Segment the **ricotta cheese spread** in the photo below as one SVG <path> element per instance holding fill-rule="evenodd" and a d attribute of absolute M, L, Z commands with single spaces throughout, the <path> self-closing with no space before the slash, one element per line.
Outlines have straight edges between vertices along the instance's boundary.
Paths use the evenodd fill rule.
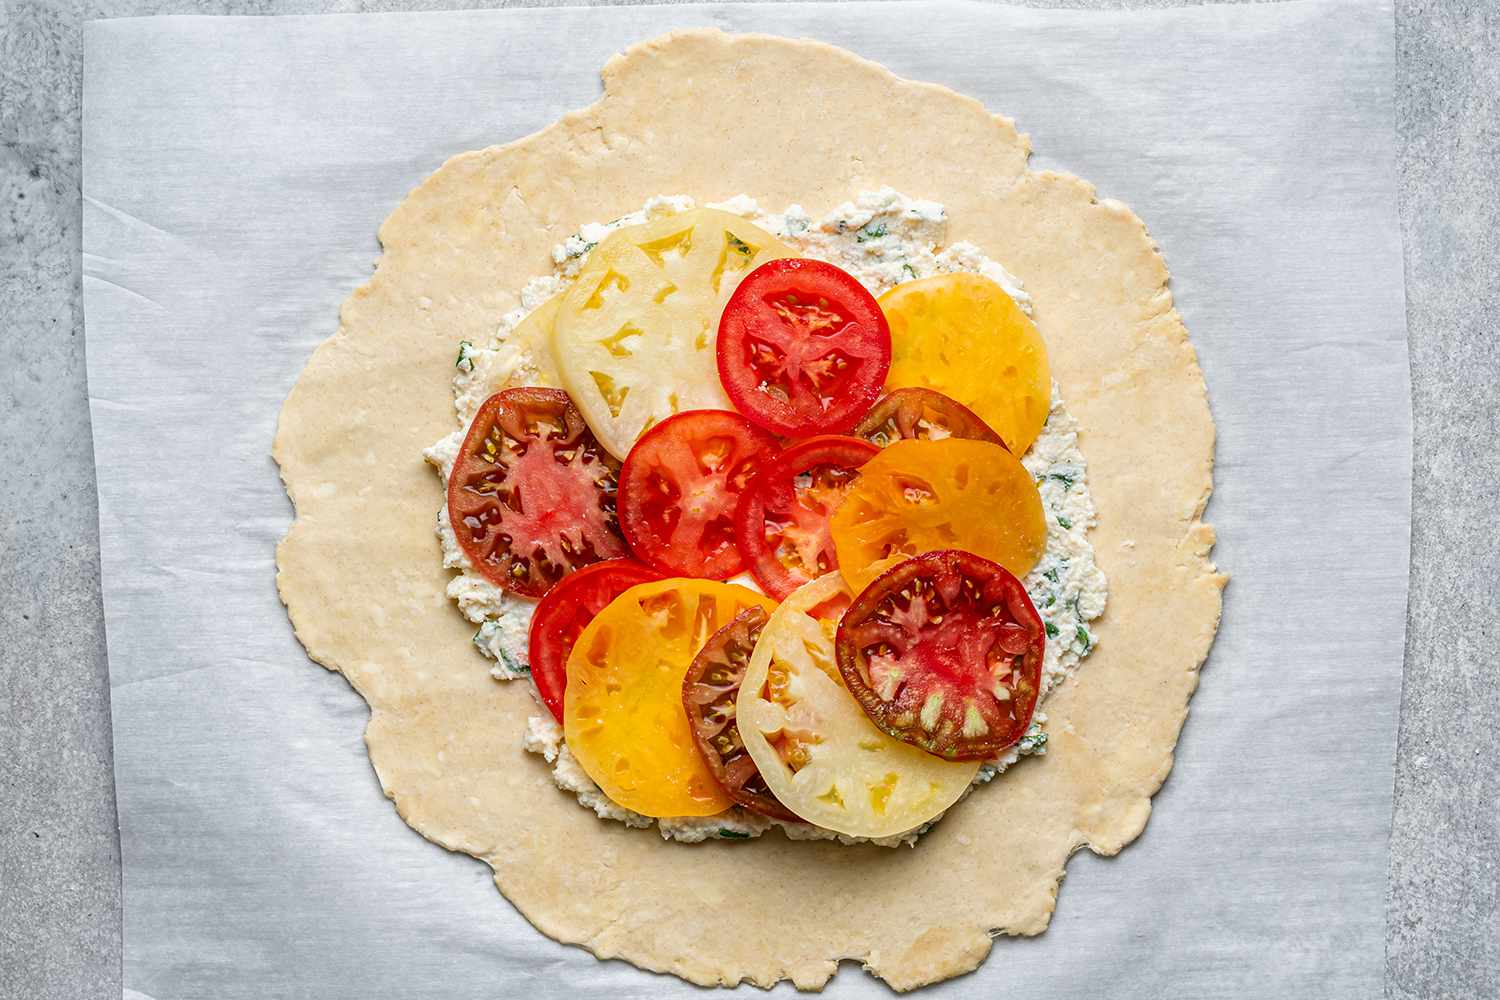
<path fill-rule="evenodd" d="M 995 281 L 1029 316 L 1032 303 L 1019 280 L 969 242 L 947 243 L 948 218 L 944 206 L 886 189 L 863 193 L 815 221 L 796 204 L 779 213 L 764 213 L 756 201 L 744 195 L 706 206 L 745 216 L 805 256 L 825 259 L 849 272 L 877 297 L 898 283 L 956 270 L 976 273 Z M 1048 521 L 1045 554 L 1022 581 L 1046 627 L 1042 698 L 1075 672 L 1097 642 L 1089 624 L 1103 613 L 1108 589 L 1086 534 L 1096 519 L 1076 425 L 1054 383 L 1049 418 L 1021 462 L 1036 480 Z M 484 400 L 509 385 L 555 385 L 549 362 L 536 346 L 511 336 L 529 313 L 570 284 L 595 246 L 613 230 L 694 208 L 693 198 L 675 195 L 651 198 L 641 209 L 607 223 L 587 223 L 553 250 L 554 273 L 533 278 L 521 292 L 521 305 L 503 318 L 488 344 L 461 343 L 455 360 L 454 399 L 458 429 L 423 452 L 446 483 L 468 427 Z M 862 841 L 808 824 L 781 822 L 737 806 L 717 816 L 653 819 L 620 807 L 598 788 L 568 751 L 561 728 L 538 701 L 539 714 L 530 718 L 521 744 L 547 761 L 555 783 L 600 817 L 643 828 L 656 824 L 662 837 L 687 842 L 755 837 L 779 825 L 791 839 L 835 839 L 849 844 Z M 497 681 L 529 677 L 528 636 L 535 601 L 510 595 L 472 569 L 457 542 L 445 505 L 436 518 L 444 567 L 456 570 L 446 594 L 477 628 L 473 640 Z M 979 769 L 974 785 L 986 783 L 1025 755 L 1046 753 L 1046 716 L 1039 710 L 1022 741 Z M 887 846 L 912 843 L 941 816 L 904 835 L 872 841 Z M 754 588 L 753 580 L 734 580 Z"/>

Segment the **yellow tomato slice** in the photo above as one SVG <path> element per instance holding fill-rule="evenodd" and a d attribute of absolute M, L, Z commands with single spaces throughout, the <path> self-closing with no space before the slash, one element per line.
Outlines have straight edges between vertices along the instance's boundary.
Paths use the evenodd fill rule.
<path fill-rule="evenodd" d="M 999 564 L 1021 578 L 1036 564 L 1045 549 L 1047 529 L 1042 503 L 1035 481 L 1016 457 L 1001 446 L 984 441 L 950 438 L 938 440 L 902 440 L 894 442 L 866 463 L 829 523 L 839 567 L 854 589 L 863 590 L 881 572 L 881 560 L 948 548 L 969 551 Z"/>
<path fill-rule="evenodd" d="M 606 237 L 592 252 L 559 307 L 552 330 L 553 356 L 564 386 L 603 446 L 622 460 L 640 435 L 676 412 L 694 409 L 732 409 L 719 379 L 716 356 L 718 322 L 726 301 L 744 276 L 764 261 L 791 255 L 791 250 L 770 234 L 738 216 L 717 210 L 697 209 L 617 230 Z"/>
<path fill-rule="evenodd" d="M 947 761 L 892 738 L 876 727 L 844 685 L 834 660 L 836 621 L 815 616 L 844 603 L 834 599 L 848 596 L 847 584 L 837 571 L 804 584 L 776 609 L 762 630 L 735 703 L 740 737 L 765 781 L 780 802 L 806 821 L 846 835 L 877 838 L 899 835 L 918 828 L 956 802 L 973 781 L 980 761 Z"/>
<path fill-rule="evenodd" d="M 1033 322 L 998 284 L 980 275 L 957 272 L 901 283 L 885 293 L 878 301 L 888 320 L 892 344 L 892 362 L 887 378 L 887 388 L 918 386 L 938 390 L 969 407 L 997 432 L 1016 456 L 1024 455 L 1039 433 L 1050 410 L 1051 376 L 1045 344 Z"/>
<path fill-rule="evenodd" d="M 770 613 L 774 602 L 743 587 L 704 580 L 676 578 L 642 584 L 625 591 L 601 611 L 581 633 L 568 659 L 563 728 L 567 745 L 582 768 L 613 801 L 630 810 L 652 817 L 704 816 L 722 812 L 733 804 L 717 783 L 698 750 L 682 704 L 682 687 L 687 668 L 708 637 L 747 607 L 758 606 Z"/>
<path fill-rule="evenodd" d="M 505 345 L 514 344 L 519 355 L 530 359 L 532 371 L 515 373 L 521 376 L 521 381 L 512 380 L 512 384 L 537 384 L 545 386 L 558 386 L 559 378 L 552 356 L 551 335 L 563 296 L 561 292 L 547 300 L 526 316 L 511 332 L 505 341 Z"/>

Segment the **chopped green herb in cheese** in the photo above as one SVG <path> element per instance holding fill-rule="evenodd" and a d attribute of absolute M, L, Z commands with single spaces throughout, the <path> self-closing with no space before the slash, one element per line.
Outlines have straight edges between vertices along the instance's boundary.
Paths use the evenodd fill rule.
<path fill-rule="evenodd" d="M 1048 741 L 1048 734 L 1034 722 L 1017 745 L 1018 752 L 1025 754 L 1044 755 L 1046 745 Z"/>

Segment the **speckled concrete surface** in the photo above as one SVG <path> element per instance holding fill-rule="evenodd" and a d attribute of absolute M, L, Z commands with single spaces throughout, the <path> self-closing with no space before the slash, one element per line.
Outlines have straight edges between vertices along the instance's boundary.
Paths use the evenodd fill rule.
<path fill-rule="evenodd" d="M 1500 423 L 1500 346 L 1494 318 L 1500 314 L 1500 5 L 1491 0 L 1411 0 L 1397 5 L 1397 122 L 1415 425 L 1412 571 L 1388 910 L 1387 993 L 1394 998 L 1500 998 L 1500 684 L 1496 683 L 1494 642 L 1500 641 L 1500 536 L 1493 530 L 1500 511 L 1500 451 L 1494 446 Z"/>
<path fill-rule="evenodd" d="M 166 13 L 284 13 L 494 6 L 462 0 L 0 0 L 0 470 L 0 749 L 0 998 L 119 998 L 118 852 L 111 781 L 108 691 L 99 603 L 96 501 L 84 377 L 82 315 L 79 300 L 79 148 L 80 24 L 88 18 Z M 1492 334 L 1500 302 L 1500 5 L 1493 0 L 1397 0 L 1397 111 L 1416 438 L 1412 581 L 1390 878 L 1387 995 L 1393 998 L 1500 998 L 1500 690 L 1492 664 L 1500 595 L 1500 536 L 1492 529 L 1499 507 L 1500 343 Z M 1033 5 L 1062 7 L 1177 6 L 1184 0 L 1029 0 Z"/>

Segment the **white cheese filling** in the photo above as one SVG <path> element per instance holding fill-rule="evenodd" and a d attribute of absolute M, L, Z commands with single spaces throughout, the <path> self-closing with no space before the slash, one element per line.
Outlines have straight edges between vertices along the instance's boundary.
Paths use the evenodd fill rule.
<path fill-rule="evenodd" d="M 795 205 L 778 214 L 764 214 L 754 200 L 743 195 L 709 206 L 745 216 L 802 254 L 836 263 L 877 296 L 900 282 L 958 270 L 981 274 L 997 283 L 1030 315 L 1031 303 L 1019 280 L 968 242 L 946 244 L 948 221 L 944 206 L 885 189 L 863 193 L 816 221 Z M 1089 625 L 1104 611 L 1107 587 L 1086 534 L 1096 520 L 1074 418 L 1068 413 L 1054 383 L 1049 418 L 1021 462 L 1036 479 L 1048 521 L 1047 545 L 1040 561 L 1023 582 L 1047 628 L 1042 698 L 1073 673 L 1097 641 Z M 453 387 L 458 429 L 423 452 L 446 482 L 469 424 L 485 399 L 508 385 L 549 385 L 535 357 L 508 336 L 530 312 L 570 283 L 595 245 L 613 230 L 695 207 L 687 196 L 659 196 L 635 212 L 608 223 L 589 223 L 553 250 L 554 273 L 531 280 L 521 292 L 521 306 L 505 316 L 488 344 L 460 344 Z M 601 817 L 639 828 L 657 824 L 662 837 L 687 842 L 755 837 L 778 825 L 793 839 L 835 839 L 848 844 L 862 841 L 805 823 L 783 823 L 737 807 L 717 816 L 653 819 L 620 807 L 601 791 L 567 750 L 561 728 L 539 702 L 539 714 L 530 718 L 522 746 L 547 760 L 555 783 Z M 502 682 L 528 676 L 528 634 L 535 601 L 509 595 L 473 570 L 458 545 L 445 508 L 436 517 L 444 567 L 457 570 L 446 591 L 477 629 L 473 644 L 491 661 L 491 675 Z M 1024 755 L 1046 753 L 1046 717 L 1040 710 L 1023 740 L 977 772 L 975 785 L 988 782 Z M 886 846 L 914 843 L 941 816 L 905 835 L 873 841 Z"/>

